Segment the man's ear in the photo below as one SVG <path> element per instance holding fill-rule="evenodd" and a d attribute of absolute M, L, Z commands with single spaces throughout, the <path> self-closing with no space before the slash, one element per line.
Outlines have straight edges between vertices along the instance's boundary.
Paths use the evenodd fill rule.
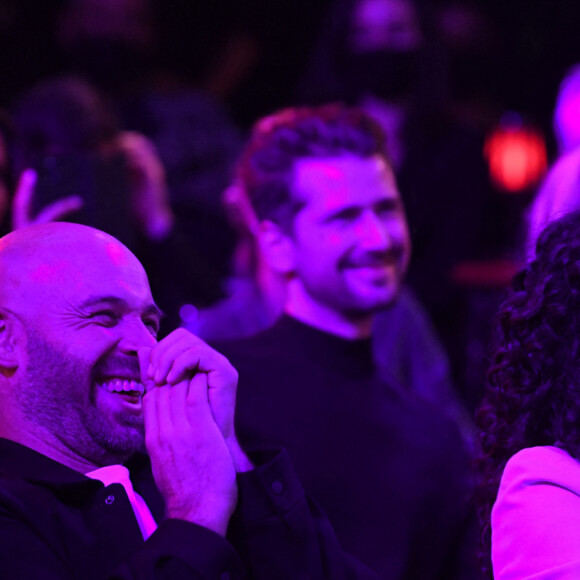
<path fill-rule="evenodd" d="M 24 344 L 21 326 L 17 318 L 10 313 L 0 308 L 0 372 L 4 374 L 7 372 L 12 372 L 18 368 L 19 364 L 19 347 Z"/>
<path fill-rule="evenodd" d="M 270 268 L 274 271 L 283 274 L 290 274 L 294 269 L 294 243 L 290 235 L 284 232 L 282 228 L 277 224 L 268 220 L 263 220 L 259 225 L 257 236 L 261 254 Z"/>

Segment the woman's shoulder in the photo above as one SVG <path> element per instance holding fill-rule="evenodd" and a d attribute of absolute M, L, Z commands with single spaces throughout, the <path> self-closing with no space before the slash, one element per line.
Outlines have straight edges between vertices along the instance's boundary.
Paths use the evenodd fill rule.
<path fill-rule="evenodd" d="M 492 559 L 495 579 L 508 580 L 528 578 L 544 579 L 553 578 L 565 579 L 580 578 L 580 526 L 576 525 L 580 518 L 580 463 L 563 450 L 553 446 L 525 448 L 512 456 L 504 469 L 498 494 L 492 513 Z"/>
<path fill-rule="evenodd" d="M 543 483 L 559 485 L 580 493 L 580 462 L 569 455 L 566 451 L 554 446 L 539 446 L 522 449 L 510 458 L 505 467 L 500 484 L 500 494 L 508 489 L 525 485 L 534 485 Z"/>

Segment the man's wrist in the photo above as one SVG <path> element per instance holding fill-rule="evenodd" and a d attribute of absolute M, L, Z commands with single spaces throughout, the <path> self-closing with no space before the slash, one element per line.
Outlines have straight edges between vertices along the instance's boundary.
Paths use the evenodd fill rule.
<path fill-rule="evenodd" d="M 231 516 L 235 508 L 237 498 L 233 503 L 229 497 L 226 501 L 221 497 L 215 497 L 212 499 L 207 497 L 194 509 L 190 506 L 185 505 L 172 507 L 168 506 L 166 510 L 165 519 L 174 519 L 187 521 L 206 528 L 225 537 Z"/>

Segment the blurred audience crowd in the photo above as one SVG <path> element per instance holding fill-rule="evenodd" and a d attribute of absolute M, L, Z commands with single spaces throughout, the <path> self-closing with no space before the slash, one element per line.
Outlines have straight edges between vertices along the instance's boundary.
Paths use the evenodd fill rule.
<path fill-rule="evenodd" d="M 477 407 L 484 381 L 488 321 L 522 254 L 525 211 L 545 170 L 545 156 L 555 156 L 568 114 L 559 105 L 554 136 L 532 106 L 522 115 L 505 115 L 513 100 L 505 88 L 505 61 L 521 48 L 516 38 L 507 43 L 499 18 L 511 19 L 511 11 L 491 3 L 451 0 L 428 3 L 417 0 L 318 0 L 314 2 L 243 3 L 220 0 L 211 3 L 145 0 L 53 0 L 44 3 L 0 1 L 0 70 L 2 192 L 3 230 L 12 228 L 9 208 L 20 174 L 29 167 L 39 171 L 39 195 L 26 207 L 16 204 L 19 226 L 36 217 L 46 189 L 47 155 L 63 174 L 55 187 L 66 194 L 80 177 L 82 163 L 92 163 L 92 172 L 108 172 L 103 187 L 114 193 L 108 229 L 136 250 L 156 279 L 173 281 L 155 289 L 168 316 L 165 327 L 206 325 L 204 310 L 246 291 L 239 272 L 252 255 L 247 235 L 240 231 L 239 209 L 226 209 L 233 168 L 252 124 L 260 117 L 286 106 L 343 102 L 357 105 L 377 119 L 388 135 L 388 148 L 406 208 L 413 241 L 413 252 L 406 290 L 414 295 L 448 360 L 449 382 L 470 413 Z M 514 155 L 525 158 L 516 190 L 506 181 Z M 259 316 L 241 334 L 266 326 L 276 317 L 277 309 L 270 304 L 268 317 Z M 524 138 L 531 131 L 538 135 L 544 161 L 533 166 L 533 142 Z M 55 158 L 76 154 L 76 173 Z M 86 206 L 68 218 L 86 221 L 91 208 Z M 67 211 L 66 204 L 40 216 L 43 220 Z M 125 189 L 131 189 L 131 200 L 119 201 Z M 107 155 L 108 163 L 87 159 Z"/>
<path fill-rule="evenodd" d="M 388 136 L 388 148 L 405 204 L 413 240 L 413 256 L 406 284 L 421 305 L 449 361 L 449 381 L 470 413 L 477 407 L 484 379 L 487 322 L 523 253 L 526 212 L 546 165 L 518 169 L 527 172 L 515 191 L 496 173 L 517 154 L 531 165 L 536 154 L 523 139 L 530 129 L 540 136 L 544 159 L 574 148 L 574 129 L 564 127 L 574 115 L 576 80 L 561 87 L 553 137 L 543 118 L 505 114 L 511 103 L 502 75 L 504 61 L 520 48 L 515 40 L 509 53 L 494 3 L 452 0 L 429 3 L 414 0 L 319 0 L 314 2 L 238 3 L 221 0 L 210 3 L 144 0 L 53 0 L 41 3 L 1 0 L 0 5 L 0 105 L 4 108 L 0 119 L 2 183 L 0 206 L 4 231 L 36 218 L 43 198 L 14 205 L 15 219 L 9 210 L 19 177 L 26 168 L 36 169 L 41 197 L 50 186 L 45 179 L 47 156 L 62 174 L 56 188 L 66 194 L 80 177 L 82 163 L 92 163 L 92 172 L 109 174 L 103 178 L 116 201 L 109 209 L 111 223 L 95 222 L 128 243 L 148 265 L 154 279 L 173 281 L 155 289 L 168 316 L 167 329 L 182 322 L 191 328 L 204 324 L 204 310 L 246 291 L 239 275 L 251 253 L 236 208 L 226 209 L 233 168 L 250 126 L 261 116 L 287 105 L 313 105 L 336 101 L 358 105 L 380 122 Z M 68 218 L 88 220 L 89 206 L 81 210 L 61 205 L 40 216 L 42 220 L 76 211 Z M 276 317 L 277 309 L 269 305 L 270 317 L 258 316 L 249 331 L 263 327 Z M 76 173 L 54 158 L 76 154 Z M 107 155 L 107 164 L 87 159 Z M 131 200 L 119 201 L 130 188 Z"/>
<path fill-rule="evenodd" d="M 413 254 L 399 302 L 376 317 L 373 332 L 374 356 L 378 369 L 455 419 L 469 446 L 474 443 L 473 413 L 480 401 L 484 385 L 489 324 L 513 276 L 543 227 L 554 218 L 578 207 L 580 72 L 571 66 L 580 55 L 560 54 L 534 103 L 519 99 L 506 80 L 506 68 L 526 43 L 506 36 L 498 15 L 510 22 L 517 8 L 500 10 L 500 2 L 396 0 L 232 1 L 192 2 L 185 0 L 0 0 L 0 213 L 2 233 L 34 223 L 63 219 L 94 225 L 116 236 L 135 252 L 150 274 L 153 291 L 166 315 L 164 331 L 183 325 L 210 342 L 246 337 L 271 326 L 281 315 L 286 288 L 263 261 L 257 241 L 257 223 L 234 168 L 254 122 L 286 106 L 313 106 L 336 101 L 357 106 L 377 121 L 387 134 L 387 149 L 406 211 Z"/>

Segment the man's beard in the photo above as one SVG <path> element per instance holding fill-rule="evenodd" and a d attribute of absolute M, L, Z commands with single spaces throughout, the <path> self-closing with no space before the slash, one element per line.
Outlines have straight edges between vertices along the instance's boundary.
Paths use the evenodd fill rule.
<path fill-rule="evenodd" d="M 375 297 L 368 301 L 364 297 L 352 292 L 350 288 L 344 288 L 343 292 L 338 293 L 338 301 L 342 312 L 348 317 L 354 320 L 367 317 L 379 311 L 392 307 L 398 297 L 406 269 L 406 250 L 402 244 L 397 244 L 385 251 L 373 251 L 360 254 L 346 254 L 338 263 L 338 269 L 343 274 L 353 267 L 379 267 L 391 265 L 395 270 L 395 279 L 388 284 L 388 291 L 382 301 Z"/>
<path fill-rule="evenodd" d="M 28 331 L 28 347 L 29 359 L 25 377 L 17 390 L 17 399 L 26 419 L 46 429 L 78 456 L 96 465 L 102 466 L 122 462 L 143 446 L 144 438 L 143 417 L 132 413 L 116 413 L 114 421 L 97 406 L 97 386 L 93 380 L 94 370 L 102 366 L 114 367 L 115 363 L 109 356 L 97 362 L 94 369 L 86 362 L 56 348 L 35 331 Z M 123 359 L 119 367 L 126 368 L 128 363 Z"/>

